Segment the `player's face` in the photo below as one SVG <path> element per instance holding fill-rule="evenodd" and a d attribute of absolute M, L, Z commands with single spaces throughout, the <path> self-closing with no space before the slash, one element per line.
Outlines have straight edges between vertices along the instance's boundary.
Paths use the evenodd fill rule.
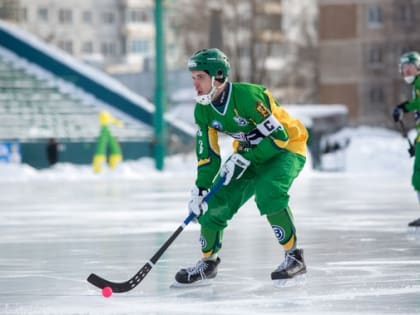
<path fill-rule="evenodd" d="M 193 85 L 196 91 L 197 95 L 204 95 L 208 94 L 211 90 L 212 89 L 211 82 L 211 78 L 206 72 L 202 71 L 192 71 L 191 73 L 192 75 Z"/>
<path fill-rule="evenodd" d="M 403 77 L 415 76 L 418 74 L 418 70 L 416 66 L 416 65 L 410 63 L 406 63 L 401 66 L 401 73 Z"/>

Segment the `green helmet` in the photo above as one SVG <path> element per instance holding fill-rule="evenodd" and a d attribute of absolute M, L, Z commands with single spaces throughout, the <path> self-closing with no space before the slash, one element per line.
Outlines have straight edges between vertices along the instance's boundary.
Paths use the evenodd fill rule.
<path fill-rule="evenodd" d="M 420 55 L 418 52 L 414 51 L 409 51 L 411 52 L 404 53 L 400 58 L 399 69 L 401 73 L 403 63 L 404 64 L 412 64 L 416 65 L 417 69 L 419 69 L 420 71 Z"/>
<path fill-rule="evenodd" d="M 224 80 L 228 77 L 230 68 L 229 60 L 227 56 L 220 50 L 216 48 L 211 48 L 209 49 L 204 49 L 197 52 L 191 56 L 188 62 L 188 67 L 189 71 L 206 71 L 209 75 L 217 80 Z"/>

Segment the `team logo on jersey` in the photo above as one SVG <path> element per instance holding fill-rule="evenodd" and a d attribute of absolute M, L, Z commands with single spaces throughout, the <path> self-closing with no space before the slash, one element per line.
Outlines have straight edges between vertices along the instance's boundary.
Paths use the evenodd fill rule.
<path fill-rule="evenodd" d="M 270 112 L 264 105 L 261 101 L 257 101 L 256 104 L 256 108 L 259 113 L 265 118 L 269 116 L 270 114 Z"/>
<path fill-rule="evenodd" d="M 218 120 L 213 120 L 211 123 L 211 127 L 219 131 L 222 131 L 223 130 L 223 126 L 222 126 L 221 122 L 217 121 Z"/>
<path fill-rule="evenodd" d="M 200 243 L 202 248 L 205 248 L 207 245 L 207 243 L 205 239 L 201 234 L 200 236 Z"/>
<path fill-rule="evenodd" d="M 234 116 L 234 118 L 233 118 L 236 123 L 240 126 L 245 126 L 249 123 L 248 122 L 245 118 L 238 116 Z"/>
<path fill-rule="evenodd" d="M 284 240 L 285 235 L 285 231 L 282 227 L 274 225 L 273 224 L 272 228 L 274 232 L 275 236 L 278 240 L 280 242 Z"/>

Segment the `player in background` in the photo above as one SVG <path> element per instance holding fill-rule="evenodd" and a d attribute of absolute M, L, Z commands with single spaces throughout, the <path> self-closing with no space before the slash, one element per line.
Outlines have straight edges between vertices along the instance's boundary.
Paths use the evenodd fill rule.
<path fill-rule="evenodd" d="M 302 249 L 297 248 L 297 235 L 289 203 L 289 188 L 304 166 L 306 159 L 307 130 L 299 120 L 293 118 L 281 107 L 266 88 L 258 84 L 229 82 L 228 78 L 230 67 L 229 60 L 223 52 L 215 48 L 197 51 L 188 61 L 188 68 L 191 72 L 193 84 L 197 94 L 194 115 L 198 130 L 196 136 L 196 153 L 198 162 L 197 175 L 189 204 L 189 211 L 197 215 L 201 228 L 200 238 L 202 257 L 195 266 L 179 270 L 175 276 L 176 284 L 185 285 L 215 277 L 221 261 L 218 254 L 222 246 L 222 237 L 228 222 L 246 201 L 255 195 L 255 201 L 261 215 L 266 216 L 275 236 L 285 251 L 285 259 L 271 274 L 272 280 L 288 279 L 307 272 Z M 233 153 L 222 166 L 218 137 L 219 132 L 233 137 Z M 203 199 L 214 182 L 225 176 L 224 184 L 206 204 Z M 247 244 L 237 244 L 245 251 Z M 256 254 L 249 251 L 249 255 Z"/>
<path fill-rule="evenodd" d="M 399 69 L 404 81 L 412 86 L 412 98 L 400 104 L 395 107 L 393 113 L 393 118 L 395 122 L 402 121 L 405 112 L 414 112 L 416 119 L 416 128 L 418 133 L 416 139 L 414 152 L 409 153 L 415 155 L 412 179 L 412 185 L 417 194 L 420 203 L 420 124 L 420 81 L 419 77 L 420 71 L 420 55 L 418 52 L 412 51 L 403 54 L 400 58 Z M 418 227 L 420 226 L 420 218 L 413 221 L 408 224 L 409 226 Z"/>
<path fill-rule="evenodd" d="M 94 172 L 97 173 L 101 172 L 103 168 L 103 164 L 107 161 L 107 154 L 109 150 L 108 164 L 111 169 L 115 169 L 117 165 L 121 162 L 122 158 L 122 154 L 120 146 L 116 138 L 113 136 L 109 127 L 110 125 L 114 125 L 120 127 L 124 126 L 122 122 L 114 117 L 107 111 L 101 111 L 98 116 L 100 125 L 101 125 L 100 133 L 97 140 L 96 148 L 92 164 Z"/>

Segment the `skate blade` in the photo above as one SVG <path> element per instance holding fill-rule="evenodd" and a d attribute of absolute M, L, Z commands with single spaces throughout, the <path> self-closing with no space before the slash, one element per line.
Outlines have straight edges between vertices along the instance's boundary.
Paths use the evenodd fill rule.
<path fill-rule="evenodd" d="M 189 284 L 182 283 L 175 281 L 170 285 L 170 288 L 177 288 L 175 289 L 182 288 L 193 288 L 207 286 L 211 285 L 213 281 L 210 279 L 206 279 L 198 281 Z"/>
<path fill-rule="evenodd" d="M 407 235 L 408 239 L 415 240 L 420 240 L 420 227 L 416 227 L 410 226 L 407 229 Z"/>
<path fill-rule="evenodd" d="M 274 287 L 279 288 L 284 288 L 298 286 L 305 284 L 306 280 L 306 276 L 304 273 L 303 275 L 299 275 L 292 278 L 286 279 L 279 279 L 273 280 L 273 283 Z"/>
<path fill-rule="evenodd" d="M 416 233 L 420 232 L 420 226 L 408 226 L 408 231 L 411 232 L 418 232 Z"/>

